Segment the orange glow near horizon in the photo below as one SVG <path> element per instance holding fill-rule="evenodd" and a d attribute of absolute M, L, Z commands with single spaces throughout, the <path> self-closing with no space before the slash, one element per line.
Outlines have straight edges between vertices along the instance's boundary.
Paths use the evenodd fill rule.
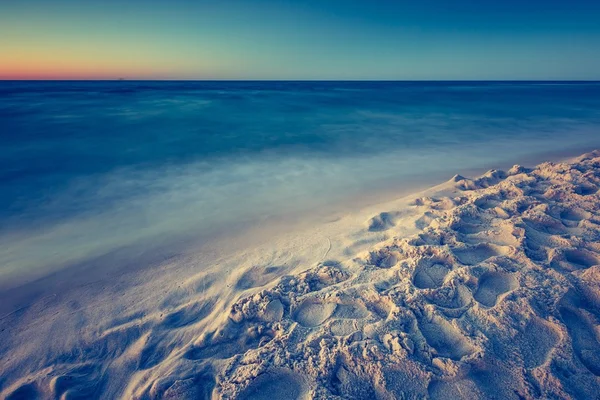
<path fill-rule="evenodd" d="M 142 58 L 138 60 L 132 59 L 124 59 L 120 57 L 108 58 L 101 57 L 95 58 L 65 54 L 21 53 L 12 56 L 0 64 L 0 80 L 48 80 L 107 79 L 131 78 L 138 79 L 170 79 L 176 76 L 194 76 L 213 75 L 204 68 L 182 70 L 168 62 L 149 62 Z"/>
<path fill-rule="evenodd" d="M 112 66 L 107 68 L 106 66 L 92 63 L 89 65 L 74 64 L 67 67 L 59 64 L 42 62 L 37 62 L 36 65 L 25 64 L 21 65 L 14 65 L 7 68 L 3 67 L 0 71 L 0 80 L 86 80 L 123 79 L 172 79 L 172 74 L 168 72 L 155 69 L 143 71 L 138 68 L 125 69 L 119 66 Z"/>
<path fill-rule="evenodd" d="M 0 80 L 31 80 L 124 79 L 195 79 L 227 78 L 230 71 L 229 65 L 234 64 L 225 57 L 225 61 L 215 58 L 213 50 L 199 47 L 194 49 L 183 46 L 169 46 L 154 40 L 138 40 L 138 38 L 124 37 L 117 41 L 108 43 L 100 38 L 96 37 L 77 40 L 63 41 L 38 39 L 30 41 L 15 42 L 0 46 L 3 60 L 0 64 Z"/>

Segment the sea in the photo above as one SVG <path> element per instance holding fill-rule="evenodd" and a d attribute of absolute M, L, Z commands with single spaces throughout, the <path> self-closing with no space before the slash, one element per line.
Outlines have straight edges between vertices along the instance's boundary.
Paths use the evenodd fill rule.
<path fill-rule="evenodd" d="M 181 81 L 1 81 L 0 86 L 0 288 L 19 285 L 114 252 L 135 256 L 157 248 L 185 250 L 180 244 L 206 241 L 286 217 L 299 218 L 368 196 L 374 202 L 380 193 L 439 183 L 458 173 L 496 168 L 550 155 L 569 154 L 600 148 L 600 82 L 479 82 Z"/>

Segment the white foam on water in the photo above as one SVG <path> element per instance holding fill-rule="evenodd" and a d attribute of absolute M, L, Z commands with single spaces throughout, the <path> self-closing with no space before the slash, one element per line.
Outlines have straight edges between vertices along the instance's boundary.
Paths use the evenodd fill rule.
<path fill-rule="evenodd" d="M 205 161 L 180 165 L 171 165 L 158 169 L 122 169 L 74 183 L 67 190 L 54 194 L 44 206 L 35 210 L 35 216 L 29 218 L 25 215 L 6 223 L 0 234 L 0 280 L 21 282 L 34 279 L 66 266 L 131 246 L 137 252 L 162 246 L 167 248 L 183 242 L 205 240 L 219 233 L 228 234 L 276 218 L 296 216 L 337 204 L 350 201 L 368 192 L 372 199 L 378 190 L 396 188 L 400 191 L 446 179 L 449 172 L 495 167 L 516 157 L 557 150 L 561 145 L 556 142 L 536 143 L 535 147 L 505 141 L 488 144 L 431 147 L 425 151 L 406 149 L 361 156 L 324 157 L 298 153 L 288 156 L 261 154 L 241 158 L 229 157 L 210 162 Z M 59 219 L 43 216 L 56 214 L 55 209 L 76 209 Z M 35 223 L 22 224 L 25 219 Z"/>

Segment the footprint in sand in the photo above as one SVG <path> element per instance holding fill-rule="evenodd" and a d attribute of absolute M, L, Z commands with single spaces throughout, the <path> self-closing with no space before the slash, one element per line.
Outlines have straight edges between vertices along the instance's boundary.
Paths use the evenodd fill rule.
<path fill-rule="evenodd" d="M 465 265 L 475 265 L 492 257 L 506 253 L 506 249 L 501 246 L 497 246 L 490 244 L 482 244 L 484 243 L 473 246 L 471 246 L 464 248 L 458 248 L 452 249 L 452 251 L 460 262 Z"/>
<path fill-rule="evenodd" d="M 463 336 L 458 329 L 449 322 L 438 316 L 434 316 L 431 320 L 421 319 L 418 322 L 418 327 L 429 345 L 434 348 L 439 356 L 449 358 L 455 360 L 459 360 L 463 357 L 472 353 L 475 351 L 475 347 L 469 343 L 466 337 Z"/>
<path fill-rule="evenodd" d="M 573 250 L 566 250 L 564 253 L 566 261 L 573 265 L 577 269 L 585 269 L 595 265 L 600 265 L 600 257 L 593 253 L 585 250 L 571 249 Z"/>
<path fill-rule="evenodd" d="M 294 314 L 294 319 L 301 325 L 307 327 L 315 327 L 320 325 L 328 319 L 335 311 L 337 307 L 337 304 L 329 302 L 325 302 L 318 300 L 310 299 L 312 300 L 305 300 L 298 308 Z"/>
<path fill-rule="evenodd" d="M 366 306 L 357 302 L 352 302 L 336 303 L 311 299 L 305 301 L 299 306 L 294 315 L 294 319 L 301 325 L 307 327 L 315 327 L 321 325 L 329 319 L 344 320 L 353 320 L 366 318 L 370 313 Z"/>
<path fill-rule="evenodd" d="M 331 332 L 335 336 L 346 336 L 351 334 L 357 331 L 357 328 L 353 320 L 343 319 L 339 319 L 341 320 L 336 320 L 332 321 L 329 327 Z"/>
<path fill-rule="evenodd" d="M 548 215 L 542 215 L 540 216 L 536 216 L 536 218 L 522 218 L 525 225 L 533 229 L 542 234 L 559 235 L 566 233 L 565 225 L 560 221 Z"/>
<path fill-rule="evenodd" d="M 573 349 L 582 364 L 592 373 L 597 376 L 600 376 L 600 342 L 598 336 L 597 331 L 591 322 L 584 313 L 579 310 L 568 307 L 561 307 L 559 311 L 562 319 L 567 328 L 572 339 Z"/>
<path fill-rule="evenodd" d="M 568 208 L 560 211 L 560 218 L 565 225 L 565 221 L 568 221 L 577 223 L 583 220 L 591 218 L 592 214 L 584 210 L 573 208 Z"/>
<path fill-rule="evenodd" d="M 437 233 L 419 233 L 416 238 L 409 241 L 409 244 L 416 246 L 438 246 L 443 245 L 443 236 Z"/>
<path fill-rule="evenodd" d="M 482 197 L 475 200 L 474 203 L 479 208 L 484 210 L 493 209 L 501 204 L 501 201 L 497 198 L 486 197 Z"/>
<path fill-rule="evenodd" d="M 551 351 L 556 345 L 560 337 L 559 333 L 549 322 L 534 316 L 516 336 L 514 340 L 519 348 L 519 353 L 522 357 L 526 368 L 535 368 L 545 363 Z"/>
<path fill-rule="evenodd" d="M 471 304 L 471 292 L 463 284 L 451 284 L 437 289 L 425 294 L 426 299 L 432 304 L 434 304 L 440 307 L 440 311 L 448 315 L 461 315 L 465 307 Z"/>
<path fill-rule="evenodd" d="M 453 224 L 450 228 L 456 232 L 464 235 L 468 235 L 477 234 L 490 228 L 480 223 L 476 224 L 467 223 L 463 221 Z"/>
<path fill-rule="evenodd" d="M 278 369 L 259 375 L 239 396 L 239 400 L 262 400 L 285 399 L 293 400 L 306 398 L 308 389 L 307 385 L 301 376 L 287 369 Z"/>
<path fill-rule="evenodd" d="M 262 319 L 268 322 L 276 322 L 282 319 L 285 312 L 285 308 L 279 299 L 274 299 L 268 303 L 263 313 Z"/>
<path fill-rule="evenodd" d="M 379 232 L 387 230 L 395 226 L 394 220 L 395 216 L 393 213 L 387 212 L 383 212 L 378 215 L 370 219 L 368 223 L 368 230 L 371 232 Z"/>
<path fill-rule="evenodd" d="M 597 187 L 593 185 L 581 184 L 575 188 L 575 192 L 580 195 L 585 196 L 591 195 L 596 193 L 598 191 Z"/>
<path fill-rule="evenodd" d="M 367 317 L 370 313 L 364 305 L 357 303 L 342 303 L 337 305 L 335 311 L 332 316 L 333 318 L 340 319 L 362 319 Z"/>
<path fill-rule="evenodd" d="M 380 250 L 378 251 L 371 252 L 368 258 L 367 262 L 371 265 L 384 269 L 390 268 L 394 266 L 398 263 L 399 259 L 397 254 L 393 252 L 386 250 Z"/>
<path fill-rule="evenodd" d="M 440 287 L 443 283 L 446 276 L 451 268 L 443 263 L 443 261 L 435 260 L 428 260 L 418 264 L 413 277 L 413 284 L 420 289 L 427 289 Z"/>
<path fill-rule="evenodd" d="M 487 230 L 472 234 L 465 235 L 463 242 L 466 244 L 474 244 L 474 245 L 482 243 L 490 244 L 500 246 L 519 246 L 519 241 L 515 235 L 515 227 L 511 224 L 499 224 Z"/>
<path fill-rule="evenodd" d="M 512 274 L 500 272 L 491 271 L 483 274 L 479 279 L 477 290 L 474 295 L 475 300 L 488 307 L 492 307 L 496 305 L 499 296 L 518 287 L 518 283 Z"/>

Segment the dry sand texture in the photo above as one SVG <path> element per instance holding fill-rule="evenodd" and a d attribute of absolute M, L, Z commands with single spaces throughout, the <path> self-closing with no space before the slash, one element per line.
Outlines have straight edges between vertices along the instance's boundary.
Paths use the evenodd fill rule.
<path fill-rule="evenodd" d="M 127 290 L 162 299 L 157 303 L 141 302 L 103 316 L 82 315 L 79 338 L 36 340 L 40 332 L 66 332 L 48 322 L 25 326 L 22 338 L 12 329 L 11 337 L 2 344 L 2 395 L 6 398 L 65 398 L 189 399 L 204 398 L 249 399 L 421 399 L 458 399 L 599 398 L 600 385 L 600 152 L 593 152 L 567 163 L 544 163 L 533 169 L 515 166 L 506 172 L 492 171 L 473 181 L 459 176 L 414 198 L 387 204 L 368 220 L 362 213 L 330 223 L 330 227 L 296 238 L 293 244 L 276 251 L 259 248 L 203 271 L 162 292 L 160 280 L 139 283 Z M 3 323 L 19 326 L 34 312 L 28 309 L 22 315 L 5 317 Z M 114 303 L 135 302 L 129 293 Z M 93 335 L 83 325 L 96 321 Z"/>

